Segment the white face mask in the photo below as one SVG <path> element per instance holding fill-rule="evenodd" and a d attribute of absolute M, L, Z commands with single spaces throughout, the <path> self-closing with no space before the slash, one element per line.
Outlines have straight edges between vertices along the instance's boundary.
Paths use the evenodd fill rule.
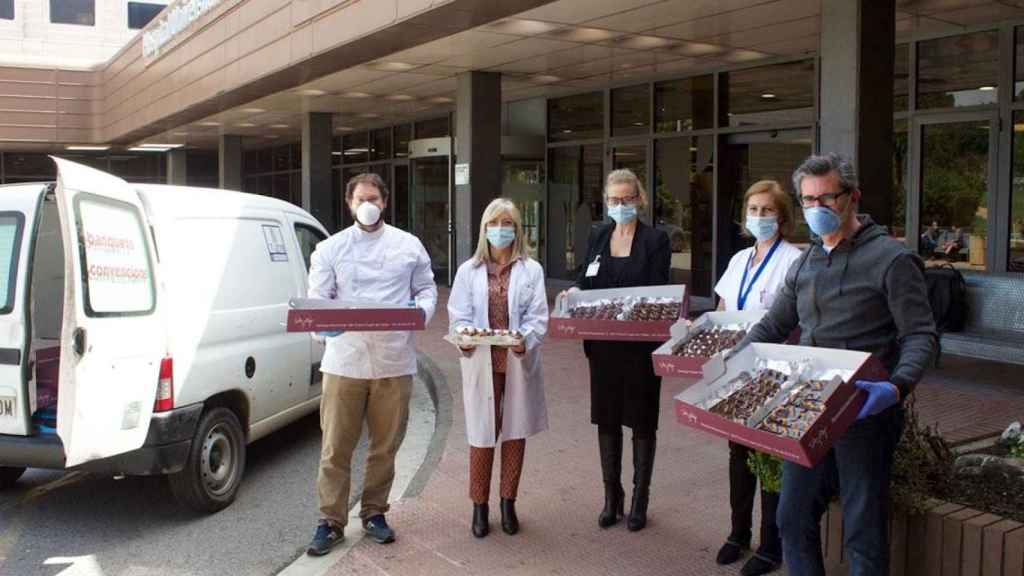
<path fill-rule="evenodd" d="M 356 211 L 356 218 L 363 226 L 374 226 L 379 222 L 381 215 L 381 211 L 379 207 L 370 202 L 362 202 L 358 207 Z"/>

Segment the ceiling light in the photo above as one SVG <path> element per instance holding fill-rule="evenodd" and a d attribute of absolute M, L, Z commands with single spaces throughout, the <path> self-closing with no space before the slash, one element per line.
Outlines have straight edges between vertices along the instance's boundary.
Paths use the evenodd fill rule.
<path fill-rule="evenodd" d="M 133 147 L 128 148 L 129 151 L 136 152 L 165 152 L 169 150 L 168 148 L 161 148 L 141 146 Z"/>
<path fill-rule="evenodd" d="M 244 108 L 240 111 L 248 114 L 257 114 L 265 112 L 266 110 L 262 108 Z"/>
<path fill-rule="evenodd" d="M 491 31 L 509 34 L 524 35 L 531 35 L 544 34 L 552 31 L 558 29 L 560 25 L 550 23 L 536 20 L 509 18 L 493 23 L 485 28 Z"/>
<path fill-rule="evenodd" d="M 562 130 L 562 133 L 566 134 L 570 134 L 574 132 L 573 131 L 572 129 L 566 129 Z"/>
<path fill-rule="evenodd" d="M 541 74 L 543 75 L 536 75 L 529 78 L 532 82 L 545 84 L 557 82 L 561 80 L 558 76 Z"/>
<path fill-rule="evenodd" d="M 354 128 L 347 126 L 340 126 L 336 128 L 336 131 L 345 132 L 349 132 L 354 130 Z"/>
<path fill-rule="evenodd" d="M 298 90 L 295 90 L 294 93 L 303 96 L 308 96 L 312 97 L 325 95 L 327 92 L 323 90 L 315 89 L 302 89 Z"/>
<path fill-rule="evenodd" d="M 641 127 L 645 126 L 645 123 L 641 122 L 635 122 L 634 121 L 633 126 Z"/>
<path fill-rule="evenodd" d="M 280 124 L 270 124 L 269 127 L 272 128 L 284 129 L 290 127 L 286 124 L 282 124 L 278 123 Z"/>
<path fill-rule="evenodd" d="M 220 123 L 215 121 L 204 121 L 206 122 L 201 122 L 196 125 L 202 126 L 213 127 L 220 126 Z"/>
<path fill-rule="evenodd" d="M 375 70 L 389 72 L 403 72 L 412 70 L 420 66 L 419 65 L 403 62 L 392 61 L 394 62 L 375 62 L 368 65 L 367 67 Z"/>
<path fill-rule="evenodd" d="M 435 104 L 445 104 L 452 103 L 455 101 L 452 98 L 443 96 L 439 96 L 428 99 L 428 102 Z"/>
<path fill-rule="evenodd" d="M 363 92 L 346 92 L 339 95 L 344 98 L 355 99 L 362 99 L 371 98 L 373 95 Z"/>
<path fill-rule="evenodd" d="M 688 56 L 705 56 L 713 54 L 718 54 L 726 51 L 727 50 L 723 47 L 711 44 L 703 43 L 686 42 L 676 47 L 675 51 Z"/>
<path fill-rule="evenodd" d="M 415 100 L 413 96 L 405 94 L 394 94 L 385 97 L 385 100 L 394 101 L 408 101 Z"/>
<path fill-rule="evenodd" d="M 731 62 L 742 62 L 760 59 L 766 57 L 767 55 L 760 52 L 749 50 L 734 50 L 727 53 L 723 57 L 724 59 Z"/>
<path fill-rule="evenodd" d="M 983 91 L 994 91 L 996 88 L 994 86 L 986 85 L 987 86 L 982 86 L 978 88 L 978 90 Z"/>
<path fill-rule="evenodd" d="M 236 127 L 243 128 L 252 128 L 257 126 L 257 125 L 253 123 L 243 122 L 244 123 L 240 123 L 236 124 Z"/>
<path fill-rule="evenodd" d="M 632 36 L 622 39 L 616 41 L 616 44 L 626 48 L 644 50 L 664 48 L 677 45 L 677 41 L 665 38 L 654 36 L 639 35 Z"/>
<path fill-rule="evenodd" d="M 111 147 L 108 145 L 67 145 L 64 149 L 71 151 L 104 151 L 109 149 Z"/>
<path fill-rule="evenodd" d="M 185 145 L 178 143 L 144 143 L 138 146 L 140 147 L 147 148 L 158 148 L 166 149 L 179 148 Z"/>
<path fill-rule="evenodd" d="M 764 93 L 760 95 L 760 98 L 764 100 L 772 100 L 777 99 L 777 98 L 776 94 L 772 93 Z"/>
<path fill-rule="evenodd" d="M 609 40 L 621 36 L 621 33 L 596 28 L 574 27 L 570 27 L 552 32 L 550 36 L 569 41 L 582 42 L 600 42 Z"/>
<path fill-rule="evenodd" d="M 188 136 L 188 132 L 175 132 L 171 133 L 172 136 L 183 137 Z"/>
<path fill-rule="evenodd" d="M 371 119 L 375 118 L 379 118 L 379 114 L 373 113 L 363 113 L 358 115 L 359 118 Z"/>

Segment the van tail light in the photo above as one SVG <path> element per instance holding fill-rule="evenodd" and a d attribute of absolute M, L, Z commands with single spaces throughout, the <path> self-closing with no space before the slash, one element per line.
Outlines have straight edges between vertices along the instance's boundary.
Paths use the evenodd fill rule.
<path fill-rule="evenodd" d="M 173 373 L 173 359 L 170 357 L 166 357 L 161 361 L 156 398 L 154 406 L 154 412 L 163 412 L 173 409 L 174 405 L 173 394 L 174 396 Z"/>

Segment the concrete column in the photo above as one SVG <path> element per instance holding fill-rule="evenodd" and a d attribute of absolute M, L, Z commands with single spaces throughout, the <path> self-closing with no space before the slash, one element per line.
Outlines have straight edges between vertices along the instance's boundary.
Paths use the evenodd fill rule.
<path fill-rule="evenodd" d="M 473 71 L 460 75 L 457 80 L 456 105 L 455 117 L 456 159 L 457 164 L 469 164 L 469 184 L 455 186 L 455 195 L 456 261 L 451 263 L 453 269 L 471 257 L 478 239 L 480 219 L 488 203 L 502 193 L 501 149 L 501 77 L 499 73 Z"/>
<path fill-rule="evenodd" d="M 242 191 L 242 179 L 243 153 L 241 141 L 242 137 L 238 135 L 221 135 L 219 143 L 219 188 Z"/>
<path fill-rule="evenodd" d="M 877 223 L 892 226 L 891 197 L 896 193 L 892 188 L 893 122 L 893 88 L 895 29 L 894 0 L 822 0 L 820 48 L 820 128 L 819 149 L 821 153 L 837 152 L 851 158 L 857 169 L 863 194 L 860 211 L 871 215 Z"/>
<path fill-rule="evenodd" d="M 301 148 L 302 168 L 301 177 L 302 199 L 302 207 L 313 215 L 330 231 L 336 230 L 334 203 L 336 194 L 331 188 L 331 157 L 333 130 L 331 113 L 311 112 L 303 115 Z"/>
<path fill-rule="evenodd" d="M 187 181 L 186 150 L 182 148 L 177 149 L 173 149 L 167 152 L 167 184 L 180 185 L 186 185 Z"/>

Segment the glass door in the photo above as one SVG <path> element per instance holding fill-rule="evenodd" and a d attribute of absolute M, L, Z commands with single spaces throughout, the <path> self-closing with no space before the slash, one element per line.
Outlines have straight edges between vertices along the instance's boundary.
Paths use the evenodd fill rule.
<path fill-rule="evenodd" d="M 650 196 L 648 176 L 648 148 L 646 143 L 615 143 L 611 149 L 611 169 L 629 169 L 635 174 L 648 191 L 648 204 L 647 211 L 639 216 L 648 224 L 651 220 L 653 200 Z"/>
<path fill-rule="evenodd" d="M 392 225 L 403 230 L 410 231 L 409 188 L 409 168 L 407 164 L 394 164 L 394 177 L 393 181 L 391 206 L 392 212 Z"/>
<path fill-rule="evenodd" d="M 604 147 L 601 143 L 592 145 L 551 147 L 548 151 L 548 232 L 546 268 L 548 277 L 566 280 L 574 280 L 582 268 L 586 256 L 587 242 L 591 226 L 603 220 L 603 192 L 604 170 L 603 161 Z"/>
<path fill-rule="evenodd" d="M 544 160 L 505 160 L 503 164 L 504 177 L 502 195 L 512 200 L 520 211 L 523 222 L 524 234 L 527 240 L 530 256 L 545 265 L 544 228 Z"/>
<path fill-rule="evenodd" d="M 929 263 L 948 262 L 960 269 L 984 271 L 993 260 L 989 241 L 990 215 L 995 213 L 994 193 L 998 139 L 998 122 L 994 113 L 944 115 L 940 117 L 915 119 L 914 138 L 919 145 L 914 147 L 915 177 L 913 189 L 919 192 L 913 196 L 907 219 L 908 243 Z"/>
<path fill-rule="evenodd" d="M 410 161 L 411 180 L 411 232 L 421 240 L 431 259 L 436 281 L 450 284 L 451 244 L 449 230 L 451 216 L 449 183 L 450 163 L 448 156 L 434 156 L 414 159 Z"/>

